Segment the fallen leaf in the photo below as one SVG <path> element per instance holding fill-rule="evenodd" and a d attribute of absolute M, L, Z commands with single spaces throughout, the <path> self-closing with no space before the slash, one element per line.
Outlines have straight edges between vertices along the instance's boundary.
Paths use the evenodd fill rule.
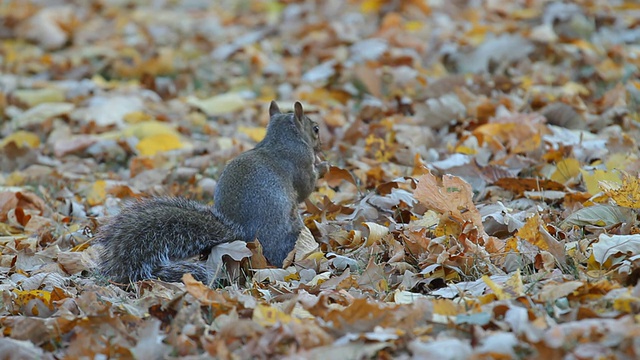
<path fill-rule="evenodd" d="M 237 111 L 247 106 L 247 101 L 238 93 L 225 93 L 205 99 L 201 99 L 191 96 L 186 99 L 187 103 L 198 108 L 199 109 L 209 116 L 213 116 L 220 115 Z"/>
<path fill-rule="evenodd" d="M 619 206 L 636 209 L 640 208 L 640 178 L 624 173 L 622 175 L 622 183 L 603 181 L 599 184 L 607 196 L 611 197 Z"/>
<path fill-rule="evenodd" d="M 272 326 L 279 322 L 284 323 L 295 322 L 300 323 L 300 320 L 277 309 L 273 307 L 264 305 L 258 305 L 254 310 L 252 320 L 259 324 L 263 326 Z"/>
<path fill-rule="evenodd" d="M 40 144 L 40 138 L 35 134 L 31 132 L 23 131 L 16 131 L 3 139 L 0 143 L 0 147 L 4 147 L 11 142 L 13 142 L 20 148 L 24 147 L 31 148 L 37 148 Z"/>
<path fill-rule="evenodd" d="M 418 178 L 418 184 L 414 193 L 416 199 L 427 206 L 447 216 L 451 216 L 457 221 L 461 223 L 468 221 L 478 228 L 481 233 L 484 231 L 480 215 L 472 200 L 473 192 L 470 185 L 460 178 L 455 176 L 448 175 L 444 175 L 442 181 L 442 185 L 439 185 L 435 176 L 430 173 Z"/>
<path fill-rule="evenodd" d="M 238 126 L 238 131 L 245 134 L 249 136 L 253 141 L 258 142 L 262 140 L 266 134 L 266 128 L 262 127 L 250 127 L 240 126 L 239 128 Z"/>
<path fill-rule="evenodd" d="M 158 134 L 147 137 L 143 139 L 136 145 L 136 149 L 137 149 L 140 155 L 147 156 L 152 156 L 158 153 L 163 152 L 180 149 L 184 146 L 179 137 L 173 134 Z"/>
<path fill-rule="evenodd" d="M 596 261 L 602 265 L 612 256 L 620 254 L 634 255 L 640 253 L 640 235 L 611 235 L 601 234 L 598 238 L 598 242 L 593 244 L 593 254 Z"/>

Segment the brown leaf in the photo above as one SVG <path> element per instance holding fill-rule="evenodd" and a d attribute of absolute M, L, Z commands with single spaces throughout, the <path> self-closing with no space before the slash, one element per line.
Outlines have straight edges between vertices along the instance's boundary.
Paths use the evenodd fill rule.
<path fill-rule="evenodd" d="M 509 178 L 503 177 L 494 182 L 495 185 L 510 191 L 520 196 L 524 195 L 525 191 L 542 191 L 546 190 L 559 191 L 566 191 L 566 187 L 562 184 L 552 180 L 528 178 Z"/>
<path fill-rule="evenodd" d="M 478 228 L 481 233 L 484 232 L 481 218 L 479 213 L 472 200 L 473 192 L 470 185 L 461 178 L 449 175 L 444 175 L 442 179 L 442 185 L 440 185 L 434 175 L 430 173 L 422 176 L 418 179 L 418 183 L 414 195 L 416 199 L 428 207 L 446 216 L 450 216 L 461 224 L 468 221 Z"/>
<path fill-rule="evenodd" d="M 224 296 L 193 278 L 191 274 L 187 273 L 183 275 L 182 280 L 185 286 L 187 292 L 197 299 L 200 302 L 204 305 L 209 305 L 216 304 L 216 307 L 220 307 L 226 304 L 227 302 Z"/>
<path fill-rule="evenodd" d="M 340 168 L 335 166 L 331 166 L 328 172 L 324 175 L 323 179 L 327 182 L 328 185 L 334 187 L 340 185 L 341 181 L 346 181 L 353 184 L 356 184 L 356 181 L 354 177 L 348 170 Z"/>

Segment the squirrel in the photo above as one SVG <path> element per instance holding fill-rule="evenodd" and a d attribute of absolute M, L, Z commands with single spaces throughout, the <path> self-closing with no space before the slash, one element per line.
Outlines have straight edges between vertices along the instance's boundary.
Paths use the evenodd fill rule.
<path fill-rule="evenodd" d="M 276 101 L 272 101 L 269 108 L 270 119 L 264 139 L 253 148 L 241 154 L 226 165 L 221 174 L 214 193 L 214 203 L 212 207 L 185 198 L 153 197 L 130 203 L 100 228 L 96 236 L 97 242 L 103 246 L 100 256 L 99 271 L 116 283 L 125 284 L 145 279 L 159 279 L 171 282 L 180 282 L 183 274 L 189 272 L 199 281 L 210 283 L 216 269 L 210 269 L 201 261 L 189 261 L 193 257 L 207 255 L 214 246 L 235 240 L 252 241 L 257 238 L 261 243 L 264 255 L 271 265 L 281 267 L 286 256 L 292 250 L 299 235 L 304 226 L 297 205 L 304 201 L 314 189 L 316 180 L 328 171 L 329 165 L 318 156 L 321 150 L 318 124 L 305 116 L 301 103 L 295 102 L 293 113 L 281 113 Z"/>
<path fill-rule="evenodd" d="M 319 125 L 304 115 L 301 103 L 295 102 L 293 114 L 282 114 L 275 102 L 271 102 L 269 110 L 270 119 L 264 139 L 252 149 L 238 156 L 225 167 L 219 179 L 214 192 L 214 209 L 236 223 L 241 225 L 242 240 L 249 242 L 257 238 L 262 245 L 265 258 L 273 265 L 281 267 L 286 256 L 294 247 L 296 241 L 304 225 L 298 209 L 298 204 L 304 201 L 315 188 L 316 180 L 328 170 L 327 162 L 320 162 L 316 154 L 320 152 Z"/>

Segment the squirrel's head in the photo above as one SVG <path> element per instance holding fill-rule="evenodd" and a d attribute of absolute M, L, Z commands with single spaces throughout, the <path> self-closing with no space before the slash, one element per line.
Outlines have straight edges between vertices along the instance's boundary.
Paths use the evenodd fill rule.
<path fill-rule="evenodd" d="M 293 115 L 293 122 L 301 135 L 304 137 L 303 140 L 312 145 L 313 149 L 317 152 L 321 150 L 321 145 L 319 135 L 319 127 L 317 123 L 305 115 L 303 108 L 300 102 L 295 102 L 293 114 L 283 114 L 288 117 Z M 272 101 L 269 108 L 269 114 L 272 122 L 275 116 L 283 116 L 276 102 Z"/>

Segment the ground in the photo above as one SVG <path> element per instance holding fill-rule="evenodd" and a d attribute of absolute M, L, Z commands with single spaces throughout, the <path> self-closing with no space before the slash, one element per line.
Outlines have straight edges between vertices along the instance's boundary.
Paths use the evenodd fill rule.
<path fill-rule="evenodd" d="M 546 359 L 636 358 L 640 356 L 640 277 L 639 181 L 640 7 L 635 1 L 458 0 L 244 1 L 166 0 L 14 1 L 0 3 L 0 329 L 0 352 L 8 359 L 96 358 L 99 354 L 116 358 L 319 358 Z M 298 100 L 311 118 L 319 123 L 324 157 L 333 165 L 301 209 L 308 229 L 297 244 L 294 265 L 286 269 L 254 269 L 244 283 L 204 285 L 186 274 L 181 284 L 149 279 L 124 289 L 95 271 L 100 254 L 92 238 L 129 197 L 180 195 L 211 205 L 217 179 L 225 163 L 263 138 L 271 99 L 288 112 Z M 244 250 L 230 247 L 217 252 L 245 256 Z M 251 267 L 265 265 L 254 253 Z"/>

